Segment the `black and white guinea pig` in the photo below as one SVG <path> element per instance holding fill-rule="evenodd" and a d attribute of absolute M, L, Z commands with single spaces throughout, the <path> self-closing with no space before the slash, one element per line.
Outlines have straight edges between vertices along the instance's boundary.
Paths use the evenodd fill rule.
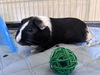
<path fill-rule="evenodd" d="M 39 52 L 45 51 L 46 50 L 57 44 L 61 43 L 70 44 L 79 42 L 83 42 L 91 40 L 92 37 L 90 31 L 89 33 L 88 28 L 86 24 L 82 21 L 78 19 L 74 18 L 53 18 L 42 16 L 33 16 L 35 17 L 30 17 L 26 18 L 21 21 L 21 26 L 18 30 L 15 37 L 16 40 L 19 44 L 24 45 L 30 46 L 31 45 L 37 45 L 36 51 Z"/>

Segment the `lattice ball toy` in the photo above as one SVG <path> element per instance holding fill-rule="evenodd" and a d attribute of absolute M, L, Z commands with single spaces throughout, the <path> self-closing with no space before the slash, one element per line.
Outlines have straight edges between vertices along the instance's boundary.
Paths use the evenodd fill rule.
<path fill-rule="evenodd" d="M 70 50 L 62 47 L 58 47 L 60 48 L 55 49 L 53 53 L 51 54 L 50 61 L 50 68 L 55 72 L 59 74 L 68 75 L 71 73 L 72 73 L 72 72 L 75 68 L 77 64 L 77 58 L 75 54 Z"/>

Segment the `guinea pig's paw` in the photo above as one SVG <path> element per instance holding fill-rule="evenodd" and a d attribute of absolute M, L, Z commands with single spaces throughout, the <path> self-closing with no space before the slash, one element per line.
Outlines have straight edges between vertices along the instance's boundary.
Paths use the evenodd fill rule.
<path fill-rule="evenodd" d="M 57 47 L 60 47 L 60 45 L 58 44 L 54 45 Z"/>
<path fill-rule="evenodd" d="M 31 50 L 31 53 L 34 53 L 35 51 L 36 50 Z"/>
<path fill-rule="evenodd" d="M 45 48 L 44 48 L 40 46 L 39 46 L 35 49 L 34 53 L 39 53 L 45 51 Z"/>

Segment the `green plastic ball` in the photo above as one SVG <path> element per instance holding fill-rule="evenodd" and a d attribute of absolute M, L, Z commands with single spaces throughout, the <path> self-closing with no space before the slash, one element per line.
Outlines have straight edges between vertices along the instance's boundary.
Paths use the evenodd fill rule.
<path fill-rule="evenodd" d="M 51 55 L 50 60 L 50 68 L 55 72 L 59 74 L 66 75 L 68 75 L 72 73 L 75 68 L 77 64 L 77 58 L 75 54 L 70 50 L 62 47 L 58 47 L 60 48 L 56 48 Z"/>

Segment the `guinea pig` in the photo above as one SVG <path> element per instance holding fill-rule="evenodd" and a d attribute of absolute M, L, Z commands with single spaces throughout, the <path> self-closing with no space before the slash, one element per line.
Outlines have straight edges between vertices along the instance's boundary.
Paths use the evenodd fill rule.
<path fill-rule="evenodd" d="M 18 30 L 15 37 L 16 40 L 19 44 L 24 45 L 30 46 L 33 45 L 33 46 L 35 45 L 37 46 L 36 49 L 37 52 L 42 52 L 52 47 L 57 44 L 61 43 L 68 44 L 72 44 L 80 42 L 87 42 L 92 39 L 92 36 L 88 29 L 87 25 L 82 21 L 80 19 L 74 18 L 68 17 L 70 18 L 54 18 L 42 16 L 34 16 L 30 17 L 27 18 L 23 19 L 22 19 L 20 28 Z"/>

